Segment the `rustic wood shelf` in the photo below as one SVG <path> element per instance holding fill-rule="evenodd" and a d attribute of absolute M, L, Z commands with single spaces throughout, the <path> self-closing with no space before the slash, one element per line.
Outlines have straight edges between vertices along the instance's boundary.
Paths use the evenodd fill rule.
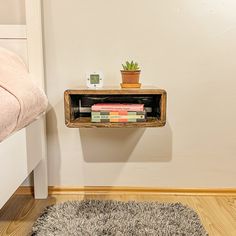
<path fill-rule="evenodd" d="M 113 88 L 91 89 L 83 88 L 70 90 L 66 90 L 64 94 L 65 122 L 66 126 L 72 128 L 129 128 L 134 127 L 139 128 L 144 127 L 161 127 L 165 125 L 166 121 L 166 99 L 167 95 L 165 90 L 151 87 L 146 87 L 139 89 L 129 89 Z M 147 114 L 147 120 L 144 122 L 113 123 L 95 123 L 91 122 L 89 110 L 92 104 L 103 102 L 136 103 L 144 103 L 149 111 Z"/>

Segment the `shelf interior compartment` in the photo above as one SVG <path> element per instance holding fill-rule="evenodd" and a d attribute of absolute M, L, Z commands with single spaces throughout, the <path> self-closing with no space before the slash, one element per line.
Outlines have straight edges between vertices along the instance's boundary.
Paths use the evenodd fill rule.
<path fill-rule="evenodd" d="M 124 95 L 116 95 L 118 94 L 113 95 L 109 94 L 110 95 L 98 95 L 70 94 L 71 112 L 71 117 L 72 121 L 75 120 L 80 120 L 77 118 L 87 117 L 91 117 L 91 106 L 98 103 L 117 103 L 144 104 L 144 106 L 147 112 L 147 118 L 153 117 L 152 118 L 160 119 L 161 111 L 160 107 L 161 99 L 161 95 L 159 94 L 145 94 L 139 95 L 141 94 L 133 95 L 135 94 L 129 95 L 130 94 Z"/>

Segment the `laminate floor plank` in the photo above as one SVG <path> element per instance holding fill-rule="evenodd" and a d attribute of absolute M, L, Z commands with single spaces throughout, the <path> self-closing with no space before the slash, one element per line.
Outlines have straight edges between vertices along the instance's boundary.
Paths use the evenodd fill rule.
<path fill-rule="evenodd" d="M 12 197 L 0 211 L 0 236 L 26 236 L 30 235 L 32 225 L 42 212 L 44 208 L 50 205 L 70 200 L 97 199 L 103 200 L 136 201 L 148 201 L 171 202 L 179 202 L 192 208 L 198 213 L 203 224 L 210 236 L 236 236 L 236 196 L 222 196 L 178 195 L 139 194 L 133 193 L 119 193 L 111 194 L 107 193 L 101 194 L 92 193 L 90 194 L 62 195 L 52 195 L 46 200 L 35 200 L 32 196 L 26 195 L 16 195 Z"/>

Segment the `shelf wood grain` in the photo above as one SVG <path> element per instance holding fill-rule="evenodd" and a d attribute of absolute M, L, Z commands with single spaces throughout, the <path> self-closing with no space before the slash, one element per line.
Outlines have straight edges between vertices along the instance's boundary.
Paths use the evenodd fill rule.
<path fill-rule="evenodd" d="M 113 87 L 97 89 L 82 88 L 76 89 L 69 89 L 64 92 L 64 99 L 65 119 L 65 123 L 67 127 L 72 128 L 134 128 L 161 127 L 166 124 L 166 106 L 167 94 L 165 90 L 152 87 L 144 87 L 140 89 L 132 88 L 124 89 Z M 123 96 L 127 95 L 148 96 L 153 96 L 153 100 L 158 95 L 160 99 L 156 105 L 160 110 L 160 117 L 148 116 L 146 122 L 135 122 L 113 123 L 97 123 L 91 122 L 91 117 L 75 117 L 73 113 L 72 104 L 72 97 L 76 95 L 77 96 L 85 96 L 89 95 L 93 96 L 110 95 Z"/>
<path fill-rule="evenodd" d="M 136 122 L 118 123 L 97 123 L 91 122 L 91 118 L 89 117 L 80 117 L 82 118 L 78 118 L 73 121 L 69 122 L 67 126 L 71 128 L 128 128 L 151 127 L 160 127 L 165 125 L 156 118 L 147 118 L 147 121 L 145 122 Z"/>
<path fill-rule="evenodd" d="M 165 94 L 166 96 L 166 91 L 163 89 L 161 89 L 153 87 L 133 88 L 129 88 L 103 87 L 105 88 L 101 88 L 93 89 L 87 88 L 69 89 L 65 91 L 65 94 L 74 94 L 74 95 L 78 94 L 82 94 L 87 95 L 85 94 L 104 95 L 117 95 L 121 94 L 125 95 L 130 94 L 147 94 L 145 95 Z"/>

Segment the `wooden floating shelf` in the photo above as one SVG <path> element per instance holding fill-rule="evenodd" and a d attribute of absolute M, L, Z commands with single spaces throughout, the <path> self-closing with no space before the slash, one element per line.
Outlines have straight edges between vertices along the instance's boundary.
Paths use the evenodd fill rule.
<path fill-rule="evenodd" d="M 166 121 L 166 99 L 167 95 L 165 90 L 161 89 L 157 89 L 152 87 L 146 87 L 139 89 L 104 88 L 100 89 L 91 89 L 83 88 L 70 90 L 66 90 L 64 94 L 65 122 L 66 126 L 70 128 L 130 128 L 161 127 L 165 125 Z M 147 114 L 147 120 L 144 122 L 110 123 L 97 123 L 91 122 L 91 115 L 89 112 L 90 107 L 94 104 L 102 102 L 119 103 L 144 103 L 149 112 Z"/>
<path fill-rule="evenodd" d="M 160 121 L 155 118 L 147 118 L 147 121 L 145 122 L 137 122 L 119 123 L 92 123 L 90 118 L 88 117 L 80 117 L 82 118 L 78 118 L 71 122 L 68 127 L 73 128 L 123 128 L 148 127 L 160 127 L 164 125 L 160 122 Z"/>

